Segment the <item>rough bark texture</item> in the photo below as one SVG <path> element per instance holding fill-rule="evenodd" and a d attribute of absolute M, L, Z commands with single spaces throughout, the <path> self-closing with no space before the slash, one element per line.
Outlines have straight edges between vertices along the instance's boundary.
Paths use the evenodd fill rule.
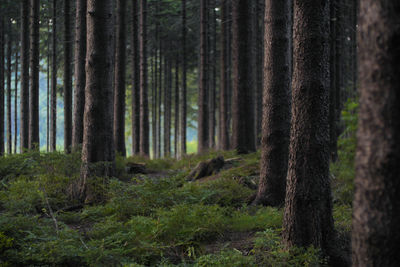
<path fill-rule="evenodd" d="M 12 55 L 12 42 L 11 21 L 8 22 L 7 47 L 7 108 L 7 153 L 10 154 L 12 153 L 12 125 L 11 98 L 12 100 L 11 93 L 12 92 L 11 88 L 12 82 L 11 84 L 12 71 L 11 67 L 12 67 L 11 61 Z"/>
<path fill-rule="evenodd" d="M 4 96 L 5 88 L 5 79 L 4 75 L 5 71 L 4 72 L 5 64 L 5 54 L 4 48 L 5 50 L 5 41 L 4 34 L 5 36 L 4 23 L 4 18 L 0 18 L 0 156 L 4 155 L 5 150 L 4 135 L 4 120 L 4 108 L 5 100 Z"/>
<path fill-rule="evenodd" d="M 15 55 L 15 64 L 14 75 L 15 73 L 14 82 L 14 154 L 17 154 L 17 147 L 18 127 L 18 81 L 18 73 L 19 69 L 18 64 L 18 50 L 16 50 Z M 19 42 L 17 41 L 16 40 L 16 44 L 17 48 L 19 46 Z"/>
<path fill-rule="evenodd" d="M 187 73 L 186 42 L 187 31 L 186 27 L 186 0 L 182 0 L 182 74 L 181 107 L 181 118 L 180 122 L 181 122 L 180 128 L 181 146 L 180 150 L 181 155 L 186 155 L 186 144 L 187 136 L 186 138 L 187 118 L 187 83 L 186 81 L 187 77 L 186 73 Z"/>
<path fill-rule="evenodd" d="M 64 70 L 63 75 L 64 97 L 64 150 L 67 154 L 71 151 L 72 139 L 72 81 L 71 62 L 72 40 L 72 36 L 70 27 L 71 23 L 70 18 L 70 0 L 64 0 Z"/>
<path fill-rule="evenodd" d="M 139 154 L 140 150 L 140 75 L 139 48 L 138 15 L 138 0 L 132 0 L 132 47 L 133 51 L 132 56 L 132 79 L 133 77 L 132 86 L 132 141 L 132 154 L 135 155 Z"/>
<path fill-rule="evenodd" d="M 353 266 L 398 266 L 400 259 L 398 248 L 400 240 L 400 182 L 399 178 L 400 172 L 399 164 L 400 158 L 400 110 L 398 106 L 400 99 L 400 1 L 383 1 L 362 0 L 360 4 L 359 31 L 359 54 L 360 104 L 356 159 L 355 196 L 353 204 L 353 228 L 352 232 Z"/>
<path fill-rule="evenodd" d="M 336 22 L 337 24 L 336 13 L 336 0 L 330 0 L 330 22 L 331 20 L 330 27 L 330 76 L 329 111 L 329 115 L 330 137 L 330 155 L 332 161 L 335 162 L 337 159 L 337 137 L 336 114 L 336 90 L 338 90 L 336 80 L 335 78 L 336 74 L 336 41 L 337 35 L 336 28 L 337 30 Z"/>
<path fill-rule="evenodd" d="M 73 118 L 72 143 L 73 149 L 78 149 L 82 143 L 83 139 L 83 123 L 85 100 L 85 89 L 86 75 L 85 71 L 86 55 L 86 22 L 87 0 L 77 0 L 76 3 L 75 31 L 75 60 L 74 65 L 75 69 L 74 73 L 75 77 L 74 103 Z"/>
<path fill-rule="evenodd" d="M 126 0 L 117 0 L 117 25 L 116 48 L 115 65 L 114 96 L 114 141 L 116 152 L 126 157 L 125 136 L 125 99 L 126 95 L 125 86 L 125 74 L 126 70 L 125 66 L 126 48 L 126 35 L 125 18 Z"/>
<path fill-rule="evenodd" d="M 202 153 L 206 152 L 209 148 L 208 115 L 209 117 L 208 107 L 207 78 L 207 18 L 207 0 L 201 0 L 200 5 L 200 58 L 199 83 L 198 106 L 198 153 Z"/>
<path fill-rule="evenodd" d="M 31 11 L 30 16 L 30 72 L 29 95 L 29 149 L 40 149 L 39 134 L 39 8 L 40 10 L 39 0 L 31 0 L 30 11 Z"/>
<path fill-rule="evenodd" d="M 180 107 L 179 100 L 179 59 L 177 56 L 176 60 L 175 71 L 175 95 L 174 93 L 175 101 L 174 110 L 175 112 L 174 117 L 175 115 L 174 122 L 174 131 L 175 129 L 174 136 L 174 152 L 175 158 L 178 158 L 178 152 L 179 132 L 179 105 Z"/>
<path fill-rule="evenodd" d="M 22 153 L 29 148 L 29 51 L 29 20 L 30 0 L 22 0 L 21 3 L 21 56 L 21 77 L 20 110 L 20 147 Z"/>
<path fill-rule="evenodd" d="M 251 30 L 252 21 L 251 12 L 251 7 L 246 0 L 232 0 L 233 32 L 233 41 L 232 45 L 233 49 L 233 115 L 233 131 L 232 135 L 233 147 L 239 153 L 248 153 L 256 150 L 255 143 L 254 98 L 254 92 L 252 75 L 253 69 L 248 67 L 253 63 L 251 57 L 252 53 L 250 47 L 252 47 Z"/>
<path fill-rule="evenodd" d="M 335 245 L 332 212 L 332 205 L 329 174 L 329 126 L 328 122 L 329 92 L 329 78 L 328 74 L 329 46 L 328 38 L 329 28 L 329 1 L 312 0 L 308 1 L 294 0 L 294 24 L 293 49 L 294 69 L 292 85 L 292 121 L 290 141 L 289 160 L 283 228 L 283 241 L 289 247 L 296 245 L 306 247 L 311 245 L 322 250 L 326 254 L 332 256 L 332 249 Z"/>
<path fill-rule="evenodd" d="M 142 156 L 149 157 L 149 120 L 148 97 L 147 69 L 147 0 L 141 0 L 140 11 L 139 33 L 140 65 L 140 153 Z"/>
<path fill-rule="evenodd" d="M 228 20 L 227 11 L 227 4 L 228 0 L 222 0 L 221 3 L 221 60 L 221 68 L 220 72 L 221 78 L 220 77 L 219 114 L 219 149 L 224 150 L 229 150 L 229 136 L 228 113 L 228 72 L 227 68 L 228 52 L 227 46 L 228 38 L 227 26 Z"/>
<path fill-rule="evenodd" d="M 56 151 L 56 147 L 57 125 L 57 6 L 56 4 L 57 0 L 53 0 L 52 28 L 52 51 L 51 76 L 52 74 L 51 81 L 51 93 L 50 107 L 51 105 L 50 112 L 50 151 Z M 21 83 L 23 83 L 23 79 Z M 86 36 L 85 39 L 86 41 Z"/>
<path fill-rule="evenodd" d="M 290 0 L 282 0 L 278 1 L 270 0 L 266 0 L 265 17 L 265 51 L 264 72 L 265 76 L 264 85 L 262 141 L 262 151 L 261 160 L 260 181 L 257 195 L 255 203 L 276 206 L 283 204 L 285 199 L 285 193 L 287 169 L 290 128 L 290 118 L 289 95 L 290 81 L 289 52 L 290 24 L 289 18 L 290 12 Z"/>
<path fill-rule="evenodd" d="M 113 20 L 112 5 L 112 1 L 104 1 L 88 0 L 87 3 L 88 14 L 87 19 L 87 52 L 86 75 L 84 126 L 84 132 L 82 154 L 81 183 L 80 186 L 80 198 L 90 203 L 94 197 L 94 192 L 90 190 L 89 181 L 91 176 L 112 176 L 114 169 L 115 153 L 113 143 L 113 130 L 112 126 L 113 116 L 113 103 L 112 74 Z"/>

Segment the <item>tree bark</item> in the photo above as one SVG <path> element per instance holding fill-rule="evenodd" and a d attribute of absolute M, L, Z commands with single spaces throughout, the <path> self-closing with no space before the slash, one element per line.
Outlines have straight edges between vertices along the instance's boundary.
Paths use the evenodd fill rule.
<path fill-rule="evenodd" d="M 114 84 L 115 88 L 114 95 L 114 141 L 116 152 L 120 154 L 125 157 L 126 156 L 125 137 L 125 99 L 126 95 L 125 86 L 125 72 L 126 40 L 125 33 L 126 29 L 125 24 L 125 18 L 126 0 L 117 0 L 117 29 L 116 50 L 115 73 L 115 80 Z"/>
<path fill-rule="evenodd" d="M 162 153 L 161 146 L 162 140 L 161 135 L 162 137 L 161 130 L 162 114 L 162 110 L 163 86 L 162 82 L 163 64 L 163 56 L 162 51 L 163 53 L 163 48 L 161 43 L 161 39 L 160 37 L 159 44 L 159 50 L 160 48 L 159 57 L 160 64 L 159 69 L 159 92 L 158 107 L 159 105 L 158 115 L 159 119 L 158 124 L 158 141 L 159 139 L 157 150 L 157 158 L 161 158 Z"/>
<path fill-rule="evenodd" d="M 82 154 L 81 180 L 80 189 L 80 198 L 87 202 L 91 202 L 95 196 L 88 183 L 91 177 L 96 176 L 101 177 L 113 175 L 115 162 L 115 152 L 113 142 L 113 102 L 112 75 L 113 21 L 113 6 L 111 1 L 105 1 L 87 0 L 87 7 L 88 12 L 87 19 L 87 54 L 85 100 L 84 123 L 84 130 Z"/>
<path fill-rule="evenodd" d="M 180 108 L 179 99 L 179 58 L 178 55 L 176 59 L 175 72 L 175 104 L 174 102 L 175 113 L 174 130 L 175 128 L 174 137 L 174 152 L 175 158 L 178 158 L 179 154 L 178 153 L 179 131 L 179 106 Z"/>
<path fill-rule="evenodd" d="M 355 191 L 353 206 L 353 226 L 352 230 L 353 266 L 398 266 L 400 259 L 398 248 L 400 237 L 400 200 L 399 196 L 400 188 L 400 170 L 399 166 L 400 154 L 400 111 L 398 104 L 400 100 L 400 53 L 399 49 L 400 43 L 400 1 L 383 1 L 361 0 L 358 23 L 359 27 L 358 37 L 359 41 L 358 73 L 360 84 L 360 105 L 357 137 Z"/>
<path fill-rule="evenodd" d="M 5 70 L 5 39 L 4 18 L 0 18 L 0 156 L 3 156 L 5 151 L 4 134 L 4 120 L 4 109 L 5 99 L 4 95 L 5 89 L 5 76 L 4 78 Z M 3 13 L 3 9 L 2 12 L 0 13 Z"/>
<path fill-rule="evenodd" d="M 50 100 L 50 78 L 51 80 L 50 73 L 50 56 L 51 52 L 50 47 L 50 42 L 51 44 L 50 38 L 51 34 L 50 33 L 50 19 L 48 19 L 47 24 L 47 52 L 46 73 L 47 71 L 46 79 L 47 83 L 46 90 L 46 152 L 50 152 Z"/>
<path fill-rule="evenodd" d="M 170 59 L 166 57 L 165 58 L 165 66 L 164 70 L 165 72 L 164 79 L 165 77 L 164 86 L 164 157 L 169 157 L 170 155 L 171 149 L 170 145 L 171 133 L 171 81 L 171 66 Z"/>
<path fill-rule="evenodd" d="M 209 82 L 209 134 L 210 148 L 215 149 L 215 139 L 216 117 L 216 67 L 217 63 L 216 62 L 217 51 L 216 40 L 216 22 L 217 18 L 215 9 L 216 5 L 215 0 L 209 0 L 209 21 L 211 21 L 210 26 L 210 31 L 208 35 L 209 39 L 209 46 L 208 48 L 210 77 Z"/>
<path fill-rule="evenodd" d="M 8 23 L 7 48 L 7 153 L 10 154 L 12 153 L 12 122 L 11 101 L 12 97 L 11 94 L 12 90 L 11 88 L 12 82 L 11 84 L 12 71 L 11 67 L 12 67 L 11 61 L 12 55 L 12 31 L 11 22 L 9 19 Z"/>
<path fill-rule="evenodd" d="M 50 116 L 50 151 L 54 152 L 56 149 L 57 125 L 57 12 L 57 8 L 56 4 L 57 0 L 53 0 L 53 6 L 52 4 L 53 9 L 52 18 L 52 56 L 51 85 Z"/>
<path fill-rule="evenodd" d="M 75 30 L 75 65 L 74 63 L 75 71 L 75 82 L 74 101 L 73 120 L 72 139 L 72 143 L 73 149 L 77 149 L 81 146 L 83 139 L 83 123 L 85 100 L 85 89 L 86 75 L 85 71 L 86 57 L 86 24 L 87 0 L 77 0 L 76 3 Z"/>
<path fill-rule="evenodd" d="M 132 0 L 132 47 L 133 51 L 132 66 L 133 79 L 132 84 L 132 143 L 132 154 L 135 155 L 139 154 L 140 150 L 140 64 L 139 60 L 140 58 L 139 49 L 138 12 L 138 0 Z"/>
<path fill-rule="evenodd" d="M 336 33 L 337 25 L 336 0 L 331 0 L 330 3 L 330 57 L 330 80 L 329 103 L 329 115 L 330 137 L 330 157 L 333 162 L 335 162 L 338 156 L 337 151 L 337 136 L 336 103 L 336 91 L 341 89 L 337 87 L 336 70 L 337 60 L 336 53 L 336 45 L 337 31 Z"/>
<path fill-rule="evenodd" d="M 30 40 L 29 31 L 29 20 L 30 0 L 22 0 L 21 3 L 21 68 L 21 77 L 20 110 L 20 147 L 21 153 L 25 152 L 29 147 L 29 60 L 30 56 L 29 45 Z"/>
<path fill-rule="evenodd" d="M 233 92 L 233 131 L 232 135 L 233 147 L 238 153 L 248 153 L 256 150 L 255 141 L 254 98 L 254 91 L 253 70 L 249 67 L 252 62 L 252 53 L 250 48 L 252 47 L 252 31 L 251 27 L 252 23 L 251 5 L 245 0 L 232 0 L 233 32 Z"/>
<path fill-rule="evenodd" d="M 333 263 L 334 256 L 332 251 L 335 246 L 332 213 L 332 205 L 329 174 L 329 124 L 328 120 L 329 92 L 328 88 L 329 84 L 329 43 L 328 39 L 329 27 L 329 6 L 328 1 L 314 0 L 310 1 L 294 0 L 294 24 L 293 49 L 294 70 L 292 84 L 292 121 L 290 141 L 288 179 L 287 183 L 283 227 L 283 239 L 286 246 L 290 247 L 295 245 L 305 247 L 312 245 L 331 257 L 330 261 Z M 335 267 L 340 265 L 330 264 Z"/>
<path fill-rule="evenodd" d="M 227 47 L 228 39 L 228 35 L 227 28 L 228 18 L 227 14 L 228 10 L 227 4 L 228 0 L 222 0 L 221 3 L 221 54 L 220 87 L 219 120 L 219 149 L 224 150 L 229 150 L 229 136 L 228 113 L 228 73 L 228 51 Z"/>
<path fill-rule="evenodd" d="M 142 156 L 149 157 L 149 119 L 148 100 L 147 65 L 147 0 L 141 0 L 140 11 L 139 33 L 140 65 L 140 153 Z"/>
<path fill-rule="evenodd" d="M 67 154 L 71 151 L 72 139 L 72 83 L 71 62 L 71 56 L 72 42 L 70 24 L 71 26 L 70 17 L 70 0 L 64 0 L 64 71 L 63 75 L 64 95 L 64 150 Z"/>
<path fill-rule="evenodd" d="M 187 76 L 187 56 L 186 45 L 187 31 L 186 26 L 187 28 L 186 15 L 186 0 L 182 0 L 182 57 L 182 78 L 181 109 L 180 113 L 181 113 L 180 127 L 181 147 L 180 152 L 182 156 L 186 154 L 186 150 L 187 150 L 186 146 L 187 138 L 186 134 L 187 130 Z"/>
<path fill-rule="evenodd" d="M 39 8 L 40 10 L 39 0 L 31 0 L 30 11 L 31 11 L 30 16 L 30 67 L 29 100 L 29 149 L 40 150 L 39 129 L 39 26 Z"/>
<path fill-rule="evenodd" d="M 207 77 L 207 23 L 208 25 L 207 16 L 207 0 L 201 0 L 200 5 L 200 68 L 198 106 L 198 153 L 202 153 L 206 152 L 209 148 L 208 116 L 209 116 L 208 106 Z"/>
<path fill-rule="evenodd" d="M 285 193 L 287 169 L 290 128 L 290 110 L 289 103 L 290 75 L 289 59 L 290 51 L 289 44 L 290 32 L 290 0 L 280 0 L 279 2 L 272 0 L 265 0 L 265 19 L 265 55 L 264 68 L 265 78 L 264 85 L 262 143 L 262 148 L 260 178 L 258 192 L 254 203 L 275 206 L 283 205 L 285 198 Z"/>
<path fill-rule="evenodd" d="M 16 50 L 15 55 L 15 69 L 14 88 L 14 154 L 17 154 L 17 146 L 18 128 L 18 100 L 18 69 L 19 71 L 18 62 L 18 50 Z M 16 41 L 16 46 L 19 47 L 19 41 Z"/>

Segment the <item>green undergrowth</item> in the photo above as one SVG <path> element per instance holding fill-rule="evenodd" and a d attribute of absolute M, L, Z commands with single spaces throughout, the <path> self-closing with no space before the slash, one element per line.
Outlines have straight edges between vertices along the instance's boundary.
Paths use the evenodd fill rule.
<path fill-rule="evenodd" d="M 137 157 L 125 158 L 117 157 L 117 178 L 107 179 L 99 178 L 95 179 L 97 193 L 102 195 L 102 202 L 81 207 L 71 196 L 71 192 L 80 175 L 80 155 L 76 153 L 66 155 L 59 153 L 40 154 L 36 152 L 6 157 L 0 160 L 0 266 L 322 266 L 326 263 L 315 248 L 286 250 L 281 242 L 282 209 L 248 206 L 249 201 L 254 194 L 258 179 L 260 152 L 239 156 L 233 151 L 223 152 L 212 152 L 202 155 L 189 155 L 180 160 L 170 158 L 153 160 Z M 234 159 L 229 167 L 222 170 L 212 179 L 189 183 L 185 177 L 199 162 L 222 155 L 226 159 Z M 337 228 L 341 231 L 349 231 L 351 209 L 344 205 L 336 205 L 334 212 Z M 150 172 L 146 175 L 128 175 L 125 169 L 130 162 L 143 163 Z M 246 236 L 240 243 L 232 241 L 232 236 Z"/>

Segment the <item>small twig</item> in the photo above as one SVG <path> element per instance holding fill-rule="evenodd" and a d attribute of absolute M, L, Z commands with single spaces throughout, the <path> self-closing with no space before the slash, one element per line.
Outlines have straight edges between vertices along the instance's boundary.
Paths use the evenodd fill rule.
<path fill-rule="evenodd" d="M 47 195 L 45 190 L 43 186 L 42 188 L 42 192 L 43 190 L 45 200 L 48 208 L 49 210 L 50 215 L 54 223 L 56 231 L 57 232 L 59 231 L 58 224 L 58 223 L 55 217 L 52 209 L 49 203 Z"/>

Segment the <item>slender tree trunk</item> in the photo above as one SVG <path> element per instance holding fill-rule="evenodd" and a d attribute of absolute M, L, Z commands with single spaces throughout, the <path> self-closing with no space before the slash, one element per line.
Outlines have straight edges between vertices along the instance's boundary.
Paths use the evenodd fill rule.
<path fill-rule="evenodd" d="M 233 0 L 232 4 L 233 20 L 233 74 L 234 78 L 233 85 L 233 140 L 233 147 L 239 153 L 247 153 L 255 151 L 254 102 L 254 86 L 252 76 L 253 69 L 249 68 L 252 61 L 251 57 L 252 53 L 250 47 L 252 47 L 251 40 L 251 19 L 251 6 L 244 0 Z"/>
<path fill-rule="evenodd" d="M 198 153 L 202 153 L 206 152 L 209 148 L 208 115 L 209 117 L 208 103 L 207 82 L 207 27 L 208 23 L 207 18 L 207 0 L 201 0 L 200 5 L 200 69 L 199 86 L 198 109 Z"/>
<path fill-rule="evenodd" d="M 140 150 L 140 65 L 139 58 L 140 60 L 139 43 L 139 36 L 138 25 L 139 27 L 138 18 L 138 0 L 132 0 L 132 47 L 133 51 L 132 66 L 133 75 L 132 90 L 132 154 L 135 155 L 139 154 Z"/>
<path fill-rule="evenodd" d="M 171 62 L 170 58 L 165 57 L 165 77 L 164 75 L 165 80 L 164 89 L 165 87 L 164 94 L 164 157 L 168 157 L 170 156 L 171 148 L 171 75 Z"/>
<path fill-rule="evenodd" d="M 52 77 L 51 78 L 51 92 L 50 107 L 51 105 L 50 114 L 50 151 L 54 152 L 56 149 L 57 124 L 57 12 L 57 8 L 56 4 L 57 0 L 53 0 L 52 28 L 52 64 L 51 69 L 52 67 L 51 73 Z M 22 121 L 22 116 L 21 119 Z"/>
<path fill-rule="evenodd" d="M 18 64 L 18 50 L 16 50 L 15 55 L 15 69 L 14 88 L 14 154 L 17 154 L 17 146 L 18 128 L 18 82 L 18 69 L 19 71 Z M 16 47 L 19 47 L 19 43 L 20 42 L 16 41 Z"/>
<path fill-rule="evenodd" d="M 220 81 L 220 85 L 219 122 L 219 149 L 224 150 L 229 150 L 229 136 L 228 113 L 228 72 L 228 51 L 227 47 L 228 37 L 227 29 L 228 31 L 227 22 L 228 24 L 227 8 L 228 0 L 222 0 L 221 3 L 221 64 L 221 68 L 220 72 L 221 76 Z"/>
<path fill-rule="evenodd" d="M 72 143 L 73 149 L 78 149 L 82 143 L 83 139 L 83 120 L 84 116 L 85 96 L 85 89 L 86 75 L 85 71 L 86 57 L 86 24 L 87 0 L 77 0 L 76 3 L 75 31 L 75 60 L 74 64 L 75 70 L 75 82 L 74 101 L 73 120 L 72 139 Z"/>
<path fill-rule="evenodd" d="M 358 34 L 359 42 L 358 72 L 360 83 L 360 105 L 357 140 L 355 188 L 355 195 L 353 205 L 353 226 L 352 230 L 353 266 L 398 266 L 400 259 L 398 249 L 400 234 L 400 200 L 399 196 L 400 188 L 400 170 L 399 166 L 400 154 L 400 110 L 398 106 L 400 99 L 400 53 L 399 49 L 400 43 L 399 19 L 400 1 L 383 1 L 361 0 L 360 5 L 359 30 Z"/>
<path fill-rule="evenodd" d="M 115 162 L 115 152 L 113 144 L 113 128 L 112 130 L 113 116 L 112 63 L 113 31 L 113 13 L 111 1 L 105 1 L 87 0 L 87 7 L 88 11 L 87 20 L 87 50 L 86 79 L 85 100 L 84 123 L 84 130 L 82 154 L 82 161 L 80 195 L 81 199 L 91 203 L 94 199 L 94 191 L 90 188 L 88 180 L 94 176 L 104 177 L 113 175 Z"/>
<path fill-rule="evenodd" d="M 331 266 L 343 266 L 335 264 L 335 258 L 332 251 L 335 247 L 332 213 L 332 205 L 329 174 L 329 123 L 328 116 L 329 92 L 328 88 L 329 84 L 329 42 L 328 38 L 329 28 L 329 5 L 327 1 L 313 0 L 306 3 L 301 0 L 294 0 L 294 24 L 293 49 L 294 69 L 292 85 L 293 90 L 292 97 L 292 120 L 289 165 L 283 225 L 283 239 L 288 248 L 295 245 L 305 247 L 312 245 L 331 257 Z"/>
<path fill-rule="evenodd" d="M 265 55 L 264 68 L 265 78 L 264 85 L 262 142 L 262 148 L 260 178 L 258 191 L 255 203 L 267 205 L 278 206 L 284 204 L 288 156 L 290 128 L 290 116 L 289 99 L 290 77 L 289 59 L 290 51 L 289 45 L 290 13 L 290 0 L 281 0 L 277 2 L 273 0 L 266 0 L 265 17 L 266 24 L 265 39 Z"/>
<path fill-rule="evenodd" d="M 185 155 L 187 150 L 186 146 L 187 138 L 186 133 L 187 129 L 187 61 L 186 40 L 187 36 L 186 8 L 186 0 L 182 0 L 182 83 L 181 104 L 182 102 L 181 109 L 181 121 L 180 119 L 181 124 L 180 128 L 181 146 L 181 156 Z"/>
<path fill-rule="evenodd" d="M 12 125 L 11 98 L 12 100 L 11 94 L 12 90 L 11 88 L 12 82 L 11 84 L 12 71 L 11 67 L 12 67 L 11 61 L 12 55 L 12 31 L 11 22 L 9 19 L 8 24 L 7 55 L 7 153 L 10 154 L 12 153 Z"/>
<path fill-rule="evenodd" d="M 140 155 L 148 157 L 149 155 L 149 119 L 148 100 L 147 65 L 147 0 L 141 0 L 140 11 L 139 35 L 140 61 Z"/>
<path fill-rule="evenodd" d="M 125 99 L 126 95 L 125 88 L 125 74 L 126 70 L 125 67 L 126 45 L 126 37 L 125 33 L 126 29 L 125 24 L 125 18 L 126 0 L 117 0 L 117 28 L 116 51 L 115 74 L 115 78 L 114 105 L 114 141 L 117 154 L 118 153 L 125 157 L 126 156 L 125 137 Z"/>
<path fill-rule="evenodd" d="M 217 48 L 216 43 L 216 19 L 217 21 L 215 6 L 216 8 L 215 0 L 211 0 L 209 3 L 209 21 L 211 21 L 209 29 L 209 35 L 208 33 L 209 43 L 208 41 L 209 46 L 208 48 L 210 77 L 209 82 L 209 132 L 210 148 L 215 149 L 215 138 L 216 116 L 216 65 Z"/>
<path fill-rule="evenodd" d="M 174 124 L 175 128 L 174 137 L 174 148 L 175 158 L 178 158 L 179 154 L 178 153 L 179 131 L 179 58 L 178 55 L 176 59 L 175 72 L 175 115 L 175 119 Z"/>
<path fill-rule="evenodd" d="M 152 59 L 152 148 L 153 158 L 156 158 L 156 153 L 157 153 L 156 149 L 157 147 L 157 54 L 158 54 L 156 50 L 155 49 Z M 156 39 L 157 41 L 157 36 Z"/>
<path fill-rule="evenodd" d="M 0 156 L 3 156 L 5 151 L 4 134 L 4 120 L 4 109 L 5 99 L 4 95 L 5 89 L 5 76 L 4 78 L 5 70 L 5 37 L 4 20 L 3 15 L 0 19 Z M 0 9 L 1 13 L 3 13 L 3 10 L 1 10 Z"/>
<path fill-rule="evenodd" d="M 162 66 L 163 58 L 162 54 L 163 50 L 162 49 L 161 39 L 160 37 L 159 43 L 159 47 L 160 51 L 159 58 L 160 63 L 159 72 L 159 96 L 158 103 L 159 109 L 158 114 L 159 118 L 158 125 L 158 141 L 159 139 L 158 148 L 158 158 L 161 158 L 162 153 L 161 146 L 162 141 L 161 134 L 162 130 L 161 132 L 162 110 L 162 104 L 163 92 L 162 87 L 163 89 L 162 78 L 163 69 Z"/>
<path fill-rule="evenodd" d="M 72 141 L 72 83 L 71 62 L 72 40 L 71 30 L 70 27 L 71 23 L 70 18 L 70 0 L 64 0 L 64 71 L 63 75 L 64 95 L 64 149 L 67 154 L 71 151 Z"/>
<path fill-rule="evenodd" d="M 47 65 L 46 67 L 47 73 L 46 77 L 47 83 L 46 91 L 47 89 L 46 96 L 46 152 L 49 152 L 50 142 L 49 144 L 50 136 L 50 87 L 50 53 L 51 55 L 50 48 L 50 35 L 51 37 L 50 30 L 50 20 L 48 20 L 48 25 L 47 31 L 48 29 L 47 50 Z"/>
<path fill-rule="evenodd" d="M 31 10 L 30 19 L 31 17 L 30 26 L 30 78 L 29 103 L 29 149 L 33 149 L 40 150 L 39 129 L 39 8 L 40 10 L 39 0 L 31 0 L 31 4 L 30 6 Z"/>
<path fill-rule="evenodd" d="M 331 0 L 330 3 L 330 56 L 330 80 L 329 103 L 329 115 L 330 137 L 330 157 L 333 162 L 337 161 L 338 156 L 337 152 L 337 138 L 336 111 L 336 91 L 341 89 L 337 87 L 336 70 L 337 59 L 336 54 L 336 43 L 337 33 L 336 31 L 337 27 L 336 22 L 337 24 L 336 4 L 336 0 Z"/>
<path fill-rule="evenodd" d="M 29 28 L 29 22 L 30 0 L 22 0 L 21 3 L 21 68 L 21 82 L 20 105 L 20 147 L 21 153 L 25 152 L 29 147 L 29 62 L 30 54 L 29 47 L 30 43 Z"/>

